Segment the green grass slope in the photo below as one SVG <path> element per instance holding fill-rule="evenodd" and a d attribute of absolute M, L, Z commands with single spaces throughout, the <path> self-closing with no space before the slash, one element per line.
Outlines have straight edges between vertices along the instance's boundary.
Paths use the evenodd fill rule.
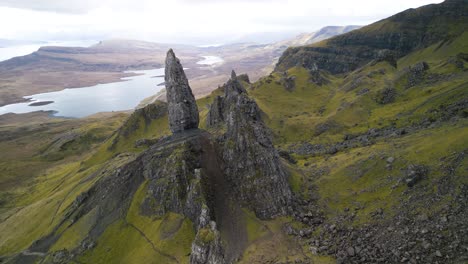
<path fill-rule="evenodd" d="M 91 188 L 98 180 L 111 174 L 118 168 L 131 161 L 149 145 L 135 145 L 136 141 L 143 140 L 150 142 L 169 133 L 165 103 L 159 102 L 135 111 L 132 115 L 120 114 L 83 119 L 59 120 L 52 119 L 51 122 L 26 125 L 10 122 L 1 127 L 3 137 L 1 143 L 3 149 L 8 151 L 2 159 L 2 168 L 0 176 L 1 190 L 0 255 L 10 259 L 23 251 L 23 256 L 28 256 L 27 249 L 38 239 L 52 232 L 59 237 L 50 247 L 45 259 L 56 260 L 62 255 L 87 245 L 86 235 L 96 222 L 96 210 L 91 211 L 74 223 L 61 223 L 68 209 L 81 194 Z M 192 223 L 183 217 L 170 214 L 159 220 L 143 217 L 133 208 L 143 201 L 139 191 L 135 196 L 127 217 L 109 226 L 98 241 L 78 260 L 88 263 L 137 263 L 172 263 L 187 262 L 190 250 L 191 242 L 195 236 Z M 28 148 L 17 148 L 23 144 Z"/>
<path fill-rule="evenodd" d="M 327 224 L 339 223 L 358 228 L 386 224 L 403 215 L 414 218 L 425 214 L 431 219 L 440 217 L 449 208 L 459 206 L 458 197 L 462 197 L 468 182 L 468 161 L 465 154 L 468 149 L 468 63 L 466 57 L 468 50 L 468 36 L 466 32 L 448 42 L 441 41 L 422 49 L 416 50 L 399 59 L 397 68 L 385 61 L 372 61 L 345 75 L 330 75 L 324 72 L 319 73 L 329 82 L 319 85 L 311 81 L 313 77 L 308 69 L 295 66 L 282 73 L 275 72 L 251 85 L 249 91 L 265 114 L 265 120 L 274 133 L 276 146 L 290 153 L 296 162 L 288 165 L 292 170 L 290 182 L 294 191 L 312 203 L 318 205 Z M 329 236 L 332 231 L 318 228 L 312 236 L 312 240 Z M 408 178 L 411 170 L 422 171 L 414 187 Z M 295 80 L 293 85 L 285 85 L 284 78 Z M 335 244 L 328 252 L 338 250 Z"/>

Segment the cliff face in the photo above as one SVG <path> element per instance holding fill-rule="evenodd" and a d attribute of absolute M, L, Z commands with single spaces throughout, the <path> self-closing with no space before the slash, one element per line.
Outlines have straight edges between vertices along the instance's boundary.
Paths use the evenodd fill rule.
<path fill-rule="evenodd" d="M 423 48 L 438 42 L 447 42 L 462 34 L 466 29 L 466 13 L 468 13 L 468 6 L 464 0 L 448 0 L 440 4 L 426 6 L 416 9 L 410 9 L 373 24 L 345 34 L 337 36 L 323 42 L 309 46 L 290 48 L 281 56 L 275 70 L 284 71 L 295 66 L 300 66 L 310 69 L 317 65 L 320 70 L 325 70 L 333 74 L 345 73 L 354 70 L 375 59 L 383 52 L 391 52 L 397 59 L 417 49 Z"/>

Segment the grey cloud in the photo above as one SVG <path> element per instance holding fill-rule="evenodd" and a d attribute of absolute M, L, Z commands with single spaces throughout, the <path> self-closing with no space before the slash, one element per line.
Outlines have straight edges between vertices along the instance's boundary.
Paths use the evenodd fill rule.
<path fill-rule="evenodd" d="M 0 0 L 0 6 L 40 11 L 44 11 L 60 13 L 80 14 L 85 13 L 95 8 L 110 6 L 114 8 L 122 7 L 126 9 L 131 8 L 138 9 L 141 4 L 148 0 Z M 237 3 L 241 2 L 250 3 L 265 3 L 280 2 L 285 0 L 169 0 L 182 3 L 183 4 L 189 4 L 217 3 Z"/>
<path fill-rule="evenodd" d="M 204 2 L 221 3 L 229 3 L 248 2 L 277 2 L 281 0 L 180 0 L 180 2 L 189 3 L 197 3 Z"/>
<path fill-rule="evenodd" d="M 33 10 L 38 11 L 45 11 L 61 13 L 85 13 L 94 7 L 93 2 L 89 0 L 76 1 L 56 0 L 4 0 L 0 0 L 0 6 L 16 8 Z"/>

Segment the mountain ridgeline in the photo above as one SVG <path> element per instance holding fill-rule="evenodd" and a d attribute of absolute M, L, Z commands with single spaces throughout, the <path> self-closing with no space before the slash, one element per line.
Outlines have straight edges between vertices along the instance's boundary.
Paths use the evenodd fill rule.
<path fill-rule="evenodd" d="M 165 66 L 166 102 L 156 101 L 129 114 L 113 113 L 112 117 L 57 121 L 16 128 L 0 127 L 0 146 L 22 159 L 1 163 L 0 177 L 12 174 L 27 183 L 21 184 L 14 180 L 0 183 L 0 263 L 189 263 L 193 264 L 300 263 L 466 263 L 468 259 L 468 176 L 468 34 L 467 1 L 449 0 L 442 3 L 405 11 L 365 27 L 311 45 L 289 48 L 281 57 L 272 73 L 251 83 L 248 75 L 232 72 L 228 81 L 206 97 L 195 99 L 181 62 L 172 50 L 167 51 Z M 16 146 L 31 142 L 36 140 L 23 149 Z"/>
<path fill-rule="evenodd" d="M 282 55 L 276 68 L 277 71 L 286 70 L 297 65 L 311 69 L 316 67 L 334 74 L 349 72 L 358 68 L 375 59 L 385 59 L 395 61 L 415 50 L 425 48 L 438 42 L 449 43 L 467 30 L 466 17 L 468 7 L 465 0 L 448 0 L 442 3 L 430 5 L 415 9 L 411 9 L 357 30 L 325 40 L 319 43 L 308 46 L 290 48 Z"/>

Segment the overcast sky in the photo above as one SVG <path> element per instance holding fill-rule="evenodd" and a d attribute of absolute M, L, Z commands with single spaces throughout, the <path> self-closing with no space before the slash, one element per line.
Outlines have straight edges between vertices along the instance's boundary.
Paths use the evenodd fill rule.
<path fill-rule="evenodd" d="M 174 0 L 161 1 L 157 0 L 0 0 L 0 39 L 49 40 L 98 40 L 110 38 L 120 38 L 137 39 L 160 42 L 203 44 L 225 43 L 247 35 L 256 33 L 295 34 L 301 32 L 311 32 L 327 25 L 363 25 L 368 24 L 409 8 L 413 8 L 432 3 L 439 3 L 443 1 L 431 0 L 325 0 L 318 1 L 312 0 Z"/>

